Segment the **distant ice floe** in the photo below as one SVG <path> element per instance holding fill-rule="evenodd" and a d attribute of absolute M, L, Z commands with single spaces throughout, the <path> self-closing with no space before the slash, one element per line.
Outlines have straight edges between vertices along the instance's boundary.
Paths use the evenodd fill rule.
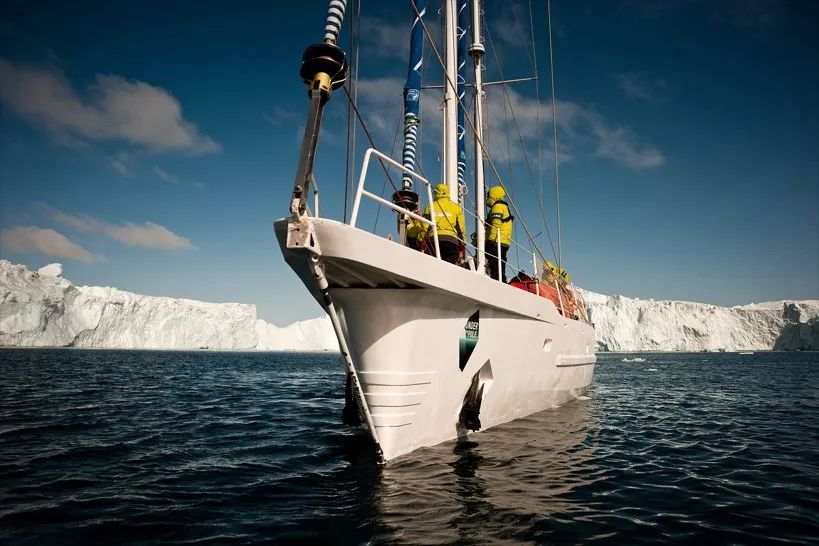
<path fill-rule="evenodd" d="M 622 361 L 628 363 L 640 363 L 645 362 L 647 361 L 643 358 L 636 357 L 631 359 L 627 358 L 623 358 Z"/>

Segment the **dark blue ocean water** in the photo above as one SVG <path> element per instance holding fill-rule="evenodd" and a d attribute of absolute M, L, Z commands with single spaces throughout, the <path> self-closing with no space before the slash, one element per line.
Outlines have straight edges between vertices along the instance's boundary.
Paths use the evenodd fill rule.
<path fill-rule="evenodd" d="M 472 436 L 468 443 L 450 443 L 422 450 L 379 469 L 364 431 L 341 427 L 343 371 L 337 355 L 305 354 L 46 350 L 0 350 L 0 542 L 25 544 L 118 543 L 500 543 L 815 543 L 819 534 L 819 353 L 601 355 L 589 398 Z M 640 363 L 622 362 L 637 355 L 646 360 Z"/>

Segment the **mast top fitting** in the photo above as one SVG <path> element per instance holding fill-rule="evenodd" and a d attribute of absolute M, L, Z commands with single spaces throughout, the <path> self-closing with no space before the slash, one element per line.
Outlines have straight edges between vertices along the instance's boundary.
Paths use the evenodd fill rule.
<path fill-rule="evenodd" d="M 309 88 L 308 94 L 317 89 L 321 91 L 322 99 L 326 100 L 330 95 L 331 91 L 340 88 L 346 81 L 348 67 L 344 51 L 335 45 L 324 43 L 317 43 L 307 47 L 303 53 L 300 74 L 303 81 Z"/>

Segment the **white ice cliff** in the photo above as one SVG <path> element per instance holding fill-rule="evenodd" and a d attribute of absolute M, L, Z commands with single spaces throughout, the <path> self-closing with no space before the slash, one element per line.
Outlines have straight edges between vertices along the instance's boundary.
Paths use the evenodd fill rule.
<path fill-rule="evenodd" d="M 281 328 L 257 319 L 255 305 L 228 303 L 209 303 L 185 299 L 145 296 L 112 288 L 77 286 L 60 276 L 62 272 L 60 264 L 51 264 L 34 273 L 24 266 L 0 259 L 0 346 L 58 346 L 109 348 L 266 350 L 339 350 L 327 317 L 301 322 Z"/>
<path fill-rule="evenodd" d="M 786 350 L 819 350 L 819 300 L 782 301 L 727 307 L 691 302 L 646 300 L 615 295 L 609 296 L 581 290 L 589 311 L 590 318 L 595 327 L 599 351 L 731 351 L 779 349 Z"/>
<path fill-rule="evenodd" d="M 310 350 L 337 351 L 338 347 L 328 317 L 323 317 L 296 323 L 280 328 L 257 318 L 254 304 L 208 303 L 184 299 L 146 296 L 109 288 L 77 286 L 63 278 L 60 264 L 50 264 L 36 272 L 0 259 L 0 346 L 60 346 L 114 348 L 268 350 Z M 819 301 L 772 302 L 725 308 L 701 303 L 644 300 L 619 296 L 609 296 L 583 291 L 597 334 L 599 351 L 692 351 L 794 349 L 819 349 Z"/>

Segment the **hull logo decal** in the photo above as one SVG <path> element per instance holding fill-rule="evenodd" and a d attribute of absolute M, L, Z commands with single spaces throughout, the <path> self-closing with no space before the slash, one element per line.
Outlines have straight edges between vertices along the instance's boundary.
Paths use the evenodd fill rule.
<path fill-rule="evenodd" d="M 479 310 L 476 310 L 469 318 L 466 323 L 463 334 L 459 341 L 459 367 L 462 372 L 467 363 L 477 344 L 479 337 Z"/>

